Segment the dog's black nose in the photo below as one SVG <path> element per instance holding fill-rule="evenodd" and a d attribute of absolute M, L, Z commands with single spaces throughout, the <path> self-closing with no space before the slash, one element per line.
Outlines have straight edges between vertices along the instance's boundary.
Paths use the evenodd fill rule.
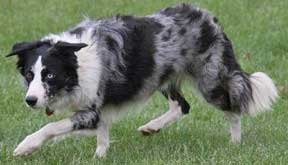
<path fill-rule="evenodd" d="M 37 97 L 33 96 L 27 96 L 25 101 L 26 101 L 27 104 L 32 107 L 36 105 L 37 101 Z"/>

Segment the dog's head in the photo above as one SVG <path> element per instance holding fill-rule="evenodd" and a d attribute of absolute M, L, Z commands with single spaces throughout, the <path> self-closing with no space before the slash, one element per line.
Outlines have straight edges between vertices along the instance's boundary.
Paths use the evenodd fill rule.
<path fill-rule="evenodd" d="M 64 94 L 72 91 L 74 87 L 78 85 L 77 64 L 77 58 L 75 52 L 79 51 L 82 48 L 88 46 L 83 43 L 76 43 L 58 42 L 55 44 L 51 44 L 50 41 L 37 41 L 33 42 L 24 42 L 15 44 L 12 49 L 11 53 L 6 56 L 10 56 L 17 55 L 18 58 L 17 67 L 19 71 L 24 78 L 25 83 L 27 87 L 27 91 L 26 95 L 25 100 L 28 105 L 33 108 L 47 108 L 51 104 L 57 101 L 56 97 L 60 97 Z"/>

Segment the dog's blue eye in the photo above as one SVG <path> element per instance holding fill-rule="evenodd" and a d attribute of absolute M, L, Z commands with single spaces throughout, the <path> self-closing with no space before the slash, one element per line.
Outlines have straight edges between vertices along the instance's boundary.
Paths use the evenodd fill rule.
<path fill-rule="evenodd" d="M 45 76 L 49 79 L 51 79 L 55 78 L 55 75 L 53 74 L 49 74 L 51 73 L 47 74 L 47 76 Z"/>

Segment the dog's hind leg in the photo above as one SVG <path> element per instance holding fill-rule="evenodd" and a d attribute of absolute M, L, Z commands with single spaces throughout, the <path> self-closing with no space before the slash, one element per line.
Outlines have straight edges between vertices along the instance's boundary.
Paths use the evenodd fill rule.
<path fill-rule="evenodd" d="M 240 113 L 225 111 L 224 112 L 227 119 L 230 123 L 230 128 L 231 142 L 233 143 L 237 143 L 241 141 L 241 115 Z"/>
<path fill-rule="evenodd" d="M 162 128 L 176 121 L 183 116 L 183 115 L 188 113 L 190 107 L 186 100 L 182 97 L 177 87 L 173 85 L 166 90 L 161 92 L 169 101 L 169 110 L 164 114 L 157 118 L 152 120 L 146 124 L 138 128 L 138 132 L 139 131 L 144 135 L 148 135 L 159 132 L 161 128 Z"/>
<path fill-rule="evenodd" d="M 230 96 L 229 90 L 227 86 L 219 80 L 217 78 L 210 80 L 209 79 L 204 77 L 200 82 L 198 86 L 200 91 L 207 102 L 215 106 L 224 112 L 226 117 L 230 124 L 230 129 L 231 141 L 232 143 L 236 143 L 241 141 L 241 113 L 238 107 L 236 106 L 232 106 Z M 209 76 L 210 79 L 213 76 Z"/>

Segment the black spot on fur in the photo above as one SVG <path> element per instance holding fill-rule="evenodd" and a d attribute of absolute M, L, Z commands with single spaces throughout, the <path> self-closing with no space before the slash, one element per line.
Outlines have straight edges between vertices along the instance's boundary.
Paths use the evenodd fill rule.
<path fill-rule="evenodd" d="M 117 71 L 119 72 L 115 74 L 110 70 L 109 74 L 111 78 L 108 79 L 105 83 L 104 104 L 117 104 L 122 103 L 130 99 L 137 94 L 144 84 L 144 80 L 152 75 L 154 66 L 155 64 L 153 56 L 156 50 L 154 43 L 154 36 L 157 32 L 161 30 L 158 25 L 156 27 L 155 24 L 156 24 L 153 19 L 136 18 L 128 16 L 118 16 L 118 19 L 122 19 L 127 30 L 125 31 L 126 35 L 123 35 L 119 33 L 124 41 L 124 46 L 123 51 L 119 52 L 118 53 L 119 58 L 123 59 L 124 68 Z M 119 60 L 113 63 L 120 66 Z M 111 43 L 115 42 L 109 41 Z"/>
<path fill-rule="evenodd" d="M 92 104 L 88 109 L 93 111 L 96 110 L 97 107 L 96 104 Z"/>
<path fill-rule="evenodd" d="M 179 31 L 178 34 L 182 36 L 187 32 L 186 28 L 182 27 Z"/>
<path fill-rule="evenodd" d="M 83 110 L 75 113 L 71 118 L 71 120 L 73 124 L 73 128 L 74 130 L 87 129 L 93 129 L 97 128 L 97 125 L 99 121 L 99 113 L 95 110 Z"/>
<path fill-rule="evenodd" d="M 164 83 L 165 81 L 169 79 L 169 77 L 174 71 L 172 66 L 170 65 L 165 67 L 163 72 L 160 77 L 160 85 Z"/>
<path fill-rule="evenodd" d="M 201 26 L 201 35 L 198 42 L 199 46 L 198 54 L 199 53 L 201 54 L 207 51 L 207 49 L 209 49 L 217 39 L 217 34 L 215 34 L 215 27 L 212 26 L 208 21 L 204 21 Z"/>
<path fill-rule="evenodd" d="M 181 53 L 180 51 L 181 56 L 186 56 L 187 52 L 187 49 L 181 49 Z"/>
<path fill-rule="evenodd" d="M 169 29 L 164 33 L 162 37 L 162 41 L 167 42 L 169 40 L 170 40 L 172 32 L 172 29 L 171 28 Z"/>

